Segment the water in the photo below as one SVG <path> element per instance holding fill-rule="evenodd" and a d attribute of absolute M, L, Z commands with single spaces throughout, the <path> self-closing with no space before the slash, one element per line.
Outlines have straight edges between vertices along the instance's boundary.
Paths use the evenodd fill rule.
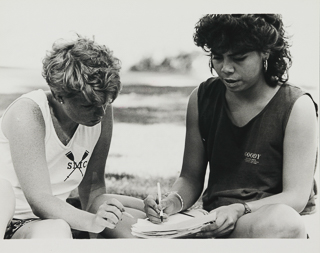
<path fill-rule="evenodd" d="M 121 80 L 124 85 L 132 85 L 145 84 L 153 86 L 171 86 L 175 87 L 188 86 L 197 86 L 203 81 L 210 77 L 210 73 L 206 64 L 198 65 L 190 74 L 168 74 L 164 73 L 138 72 L 133 72 L 125 71 L 121 72 Z M 21 92 L 23 93 L 36 88 L 49 89 L 45 81 L 41 75 L 41 69 L 12 68 L 0 67 L 0 93 L 4 94 L 11 93 Z M 319 100 L 319 85 L 315 80 L 311 80 L 306 77 L 302 77 L 299 79 L 296 74 L 290 81 L 294 84 L 300 86 L 310 92 L 317 102 Z"/>
<path fill-rule="evenodd" d="M 41 69 L 10 68 L 0 67 L 0 93 L 5 94 L 9 93 L 26 92 L 36 88 L 49 89 L 44 79 L 41 74 Z M 173 74 L 153 73 L 147 72 L 143 73 L 137 72 L 127 72 L 125 71 L 120 73 L 122 83 L 126 85 L 145 84 L 155 86 L 195 86 L 208 77 L 208 75 L 204 74 L 200 75 L 192 74 Z"/>

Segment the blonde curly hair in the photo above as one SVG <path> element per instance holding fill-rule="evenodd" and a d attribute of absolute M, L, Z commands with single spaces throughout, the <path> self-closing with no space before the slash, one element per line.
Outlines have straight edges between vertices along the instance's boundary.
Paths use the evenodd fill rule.
<path fill-rule="evenodd" d="M 111 103 L 115 100 L 122 88 L 119 75 L 120 68 L 120 61 L 113 56 L 113 52 L 103 45 L 100 45 L 93 40 L 78 35 L 78 37 L 75 41 L 69 42 L 63 40 L 59 40 L 53 44 L 51 51 L 48 51 L 43 61 L 43 69 L 42 74 L 49 86 L 54 96 L 73 97 L 81 92 L 89 103 L 101 105 L 107 102 Z"/>

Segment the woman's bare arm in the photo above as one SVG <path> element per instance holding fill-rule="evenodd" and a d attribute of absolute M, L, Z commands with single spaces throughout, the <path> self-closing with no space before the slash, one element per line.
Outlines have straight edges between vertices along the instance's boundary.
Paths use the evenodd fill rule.
<path fill-rule="evenodd" d="M 195 89 L 190 96 L 187 110 L 186 129 L 185 147 L 183 161 L 182 170 L 180 176 L 172 187 L 172 191 L 177 191 L 181 196 L 184 202 L 184 206 L 183 209 L 186 209 L 193 205 L 198 199 L 202 192 L 204 184 L 204 180 L 206 169 L 207 163 L 204 146 L 202 140 L 200 133 L 199 127 L 198 116 L 198 100 L 197 95 L 198 89 Z"/>
<path fill-rule="evenodd" d="M 110 225 L 107 221 L 102 218 L 88 212 L 82 211 L 55 197 L 52 193 L 45 152 L 45 125 L 41 110 L 37 104 L 31 100 L 27 99 L 21 99 L 14 103 L 7 112 L 2 123 L 3 130 L 5 135 L 9 140 L 13 164 L 20 183 L 27 200 L 31 207 L 34 214 L 43 219 L 62 219 L 69 223 L 72 228 L 85 231 L 96 232 L 100 232 L 106 227 Z"/>

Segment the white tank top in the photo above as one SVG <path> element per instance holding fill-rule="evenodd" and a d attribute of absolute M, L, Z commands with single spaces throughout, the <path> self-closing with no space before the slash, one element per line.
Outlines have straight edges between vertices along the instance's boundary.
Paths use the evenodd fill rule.
<path fill-rule="evenodd" d="M 45 122 L 45 137 L 46 157 L 50 178 L 53 195 L 65 201 L 71 191 L 75 189 L 80 183 L 82 179 L 94 148 L 99 138 L 101 131 L 101 123 L 91 127 L 79 125 L 72 138 L 66 146 L 60 141 L 56 133 L 53 125 L 47 98 L 46 93 L 42 90 L 36 90 L 21 96 L 11 104 L 22 98 L 29 98 L 39 105 Z M 0 176 L 10 182 L 13 186 L 16 198 L 16 207 L 14 217 L 18 219 L 36 218 L 31 209 L 24 195 L 12 164 L 9 143 L 2 130 L 2 116 L 0 122 Z M 2 114 L 5 115 L 6 111 Z"/>

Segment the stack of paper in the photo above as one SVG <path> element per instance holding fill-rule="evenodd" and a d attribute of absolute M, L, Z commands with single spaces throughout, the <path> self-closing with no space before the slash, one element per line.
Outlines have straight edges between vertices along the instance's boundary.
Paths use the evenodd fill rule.
<path fill-rule="evenodd" d="M 215 221 L 216 217 L 216 213 L 207 213 L 205 210 L 196 209 L 172 215 L 164 222 L 159 224 L 155 224 L 151 222 L 147 219 L 138 219 L 137 223 L 132 226 L 132 235 L 143 238 L 174 238 L 183 237 L 199 232 L 203 226 L 207 225 L 211 222 Z"/>

